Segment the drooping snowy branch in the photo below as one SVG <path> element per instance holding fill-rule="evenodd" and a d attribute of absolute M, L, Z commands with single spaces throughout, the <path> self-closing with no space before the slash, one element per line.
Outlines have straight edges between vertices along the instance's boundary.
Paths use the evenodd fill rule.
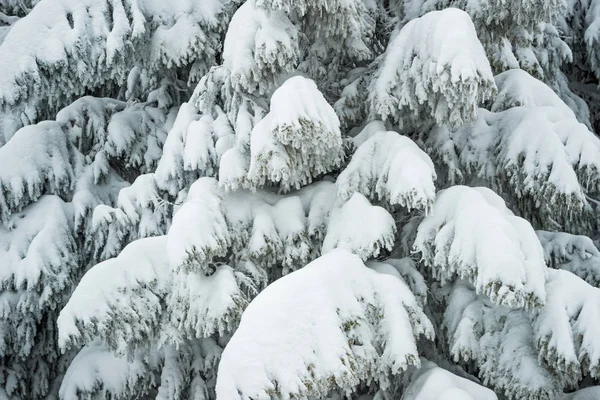
<path fill-rule="evenodd" d="M 349 395 L 360 382 L 377 381 L 383 389 L 388 386 L 391 375 L 399 374 L 409 366 L 420 364 L 415 340 L 419 337 L 433 338 L 433 327 L 402 280 L 366 268 L 359 258 L 341 249 L 328 253 L 302 269 L 276 281 L 259 294 L 244 312 L 240 326 L 223 352 L 217 379 L 217 396 L 230 399 L 288 397 L 308 398 L 326 396 L 333 390 Z"/>
<path fill-rule="evenodd" d="M 446 370 L 441 368 L 434 363 L 423 359 L 420 368 L 411 367 L 403 377 L 403 380 L 409 383 L 403 391 L 402 398 L 405 400 L 435 400 L 444 398 L 494 400 L 497 400 L 497 396 L 493 391 L 465 378 L 456 375 Z"/>
<path fill-rule="evenodd" d="M 58 318 L 59 334 L 59 345 L 63 350 L 93 342 L 96 337 L 100 337 L 110 349 L 121 355 L 129 354 L 139 345 L 148 344 L 148 340 L 157 342 L 161 318 L 164 311 L 164 298 L 170 289 L 171 277 L 166 255 L 166 236 L 137 240 L 124 248 L 117 258 L 107 260 L 95 266 L 84 276 Z"/>
<path fill-rule="evenodd" d="M 359 192 L 373 200 L 378 200 L 390 205 L 399 205 L 408 209 L 417 209 L 426 210 L 430 208 L 435 198 L 435 191 L 434 182 L 436 175 L 432 161 L 413 141 L 392 131 L 380 131 L 359 145 L 350 162 L 337 179 L 337 184 L 340 197 L 347 199 L 351 197 L 353 193 Z"/>
<path fill-rule="evenodd" d="M 373 206 L 361 193 L 354 193 L 347 202 L 338 201 L 338 204 L 343 203 L 343 205 L 335 207 L 332 212 L 326 235 L 323 242 L 323 254 L 337 248 L 343 248 L 357 255 L 364 261 L 370 258 L 379 256 L 382 249 L 392 250 L 394 242 L 396 230 L 394 218 L 384 208 Z"/>
<path fill-rule="evenodd" d="M 600 252 L 589 237 L 581 235 L 574 235 L 562 232 L 536 231 L 538 237 L 544 249 L 544 253 L 547 265 L 553 268 L 561 269 L 569 271 L 584 280 L 592 286 L 598 287 L 600 283 Z"/>
<path fill-rule="evenodd" d="M 60 125 L 51 121 L 47 121 L 34 125 L 25 127 L 19 130 L 8 143 L 0 148 L 0 162 L 3 166 L 0 170 L 0 221 L 7 224 L 12 213 L 20 211 L 23 207 L 39 199 L 43 194 L 48 193 L 62 195 L 69 192 L 74 178 L 74 173 L 66 140 Z"/>
<path fill-rule="evenodd" d="M 35 203 L 12 215 L 5 226 L 0 227 L 0 265 L 2 265 L 0 302 L 2 309 L 0 316 L 0 355 L 4 357 L 17 356 L 23 359 L 30 354 L 36 343 L 35 337 L 39 334 L 51 336 L 53 328 L 38 325 L 46 312 L 62 305 L 68 295 L 72 283 L 79 274 L 79 259 L 72 227 L 70 208 L 58 196 L 43 196 Z"/>
<path fill-rule="evenodd" d="M 414 245 L 415 250 L 420 252 L 423 260 L 432 270 L 434 276 L 443 283 L 451 281 L 458 277 L 468 280 L 475 286 L 478 292 L 490 298 L 495 304 L 511 307 L 539 307 L 543 305 L 546 297 L 544 286 L 546 270 L 542 248 L 532 227 L 526 220 L 515 216 L 506 207 L 502 199 L 488 188 L 471 188 L 463 186 L 454 186 L 439 193 L 431 213 L 420 224 Z"/>
<path fill-rule="evenodd" d="M 495 93 L 496 89 L 490 66 L 469 15 L 457 9 L 450 8 L 442 11 L 434 11 L 408 22 L 390 42 L 383 59 L 370 88 L 371 113 L 385 120 L 389 119 L 400 125 L 420 126 L 430 121 L 456 128 L 475 119 L 477 115 L 477 106 Z"/>
<path fill-rule="evenodd" d="M 521 215 L 529 218 L 538 226 L 549 228 L 580 226 L 590 223 L 581 218 L 588 209 L 588 203 L 584 194 L 597 194 L 600 189 L 600 140 L 582 124 L 578 122 L 573 113 L 561 100 L 539 81 L 522 71 L 508 71 L 497 78 L 500 94 L 491 109 L 499 112 L 490 112 L 480 108 L 478 120 L 453 132 L 444 127 L 437 127 L 423 138 L 424 147 L 439 163 L 447 168 L 449 177 L 454 176 L 470 181 L 482 179 L 512 202 Z"/>
<path fill-rule="evenodd" d="M 490 304 L 486 298 L 477 295 L 472 287 L 464 282 L 455 284 L 448 299 L 448 306 L 445 312 L 445 323 L 449 336 L 451 353 L 457 360 L 474 361 L 480 366 L 480 374 L 485 382 L 503 390 L 510 399 L 530 399 L 549 398 L 566 386 L 577 383 L 583 376 L 597 377 L 600 372 L 600 344 L 597 339 L 598 333 L 594 323 L 598 318 L 598 303 L 600 299 L 600 291 L 569 272 L 560 270 L 549 270 L 547 276 L 545 306 L 535 310 L 512 310 Z"/>
<path fill-rule="evenodd" d="M 138 63 L 143 64 L 150 75 L 161 73 L 180 67 L 190 66 L 197 61 L 208 64 L 202 68 L 205 72 L 214 61 L 214 53 L 220 49 L 220 35 L 228 21 L 229 2 L 217 0 L 204 1 L 200 4 L 186 0 L 179 0 L 166 4 L 152 0 L 132 1 L 53 0 L 41 2 L 24 18 L 10 30 L 0 50 L 0 59 L 6 61 L 6 68 L 0 79 L 0 107 L 5 108 L 24 103 L 37 103 L 48 104 L 53 107 L 65 106 L 74 96 L 83 95 L 87 90 L 102 89 L 107 95 L 115 91 L 115 87 L 125 82 L 131 69 Z M 154 83 L 158 85 L 158 79 L 153 77 Z"/>
<path fill-rule="evenodd" d="M 479 373 L 485 384 L 494 386 L 498 391 L 502 391 L 510 399 L 524 399 L 533 400 L 551 398 L 563 388 L 559 381 L 544 362 L 539 362 L 530 315 L 522 310 L 513 310 L 491 304 L 485 297 L 477 295 L 473 287 L 464 281 L 459 281 L 453 285 L 447 299 L 447 306 L 444 312 L 444 325 L 447 331 L 450 352 L 456 361 L 474 362 L 480 369 Z"/>
<path fill-rule="evenodd" d="M 298 75 L 287 80 L 272 95 L 270 111 L 251 131 L 249 162 L 244 148 L 237 147 L 226 152 L 221 161 L 220 172 L 220 181 L 228 188 L 232 190 L 240 186 L 254 188 L 261 187 L 267 184 L 275 184 L 284 190 L 297 189 L 311 182 L 319 175 L 327 173 L 340 166 L 344 155 L 339 120 L 333 109 L 327 102 L 313 81 Z M 246 177 L 239 173 L 245 170 L 246 164 L 248 169 Z"/>

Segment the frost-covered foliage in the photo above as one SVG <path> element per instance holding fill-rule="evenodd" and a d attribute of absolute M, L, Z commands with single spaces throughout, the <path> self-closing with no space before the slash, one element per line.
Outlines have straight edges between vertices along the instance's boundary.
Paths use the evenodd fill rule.
<path fill-rule="evenodd" d="M 10 30 L 0 48 L 0 59 L 9 60 L 0 79 L 0 107 L 6 109 L 20 104 L 47 105 L 51 110 L 68 104 L 74 97 L 83 95 L 86 91 L 97 90 L 104 94 L 115 94 L 124 82 L 132 93 L 135 85 L 141 85 L 146 92 L 158 83 L 166 75 L 177 73 L 177 68 L 186 68 L 188 76 L 201 75 L 214 63 L 214 55 L 221 49 L 220 35 L 227 23 L 231 5 L 229 1 L 209 0 L 198 3 L 187 0 L 178 0 L 167 4 L 161 1 L 149 0 L 136 1 L 48 0 L 39 3 L 27 16 Z"/>
<path fill-rule="evenodd" d="M 379 130 L 375 133 L 365 138 L 378 121 L 369 124 L 358 136 L 354 138 L 354 142 L 358 147 L 350 162 L 337 179 L 337 184 L 340 197 L 346 199 L 357 192 L 388 205 L 399 205 L 409 210 L 414 209 L 429 209 L 435 198 L 435 191 L 434 182 L 436 175 L 433 164 L 428 155 L 418 148 L 416 144 L 408 138 L 391 131 Z"/>
<path fill-rule="evenodd" d="M 511 307 L 538 307 L 543 305 L 546 298 L 544 286 L 546 268 L 542 248 L 531 225 L 524 219 L 514 216 L 501 199 L 490 189 L 481 187 L 473 188 L 462 186 L 454 186 L 439 193 L 431 214 L 427 216 L 419 226 L 414 245 L 415 249 L 420 252 L 424 263 L 431 268 L 434 277 L 444 284 L 458 277 L 470 281 L 476 288 L 477 292 L 489 297 L 495 304 Z"/>
<path fill-rule="evenodd" d="M 340 166 L 343 158 L 342 140 L 339 126 L 340 122 L 332 107 L 328 104 L 314 82 L 301 76 L 295 76 L 285 81 L 272 95 L 269 113 L 255 125 L 250 134 L 249 143 L 240 143 L 223 155 L 219 172 L 221 182 L 231 191 L 239 187 L 257 188 L 270 184 L 278 185 L 282 190 L 287 191 L 293 188 L 297 189 L 312 182 L 318 176 L 327 173 Z"/>
<path fill-rule="evenodd" d="M 600 251 L 589 237 L 581 235 L 574 235 L 563 232 L 536 231 L 538 237 L 544 249 L 544 254 L 547 265 L 553 268 L 567 270 L 578 276 L 593 286 L 600 287 Z"/>
<path fill-rule="evenodd" d="M 600 140 L 584 125 L 578 122 L 573 112 L 546 85 L 520 70 L 511 70 L 496 77 L 499 93 L 491 105 L 490 110 L 480 109 L 478 119 L 454 132 L 444 126 L 438 126 L 421 139 L 425 147 L 443 167 L 451 183 L 463 181 L 468 183 L 482 181 L 507 198 L 514 208 L 540 227 L 553 228 L 565 227 L 575 230 L 584 230 L 595 224 L 586 217 L 581 218 L 589 209 L 587 194 L 597 196 L 600 175 Z"/>
<path fill-rule="evenodd" d="M 403 391 L 402 399 L 407 400 L 423 400 L 456 399 L 473 400 L 477 399 L 486 400 L 498 400 L 494 392 L 468 379 L 455 375 L 448 371 L 441 368 L 431 361 L 422 360 L 420 368 L 411 368 L 403 379 L 410 382 Z"/>
<path fill-rule="evenodd" d="M 243 314 L 240 326 L 224 350 L 219 368 L 216 391 L 218 397 L 231 399 L 306 398 L 322 397 L 337 391 L 349 396 L 360 382 L 376 381 L 384 389 L 390 385 L 390 375 L 398 374 L 411 365 L 420 366 L 415 340 L 420 336 L 433 339 L 433 327 L 417 303 L 409 288 L 401 279 L 365 268 L 359 258 L 344 250 L 339 249 L 331 252 L 299 270 L 275 282 L 254 299 Z M 291 312 L 295 318 L 288 318 Z"/>
<path fill-rule="evenodd" d="M 443 11 L 429 13 L 420 18 L 409 21 L 390 42 L 370 88 L 371 113 L 385 120 L 390 119 L 401 127 L 407 126 L 422 126 L 431 120 L 439 124 L 447 124 L 451 128 L 455 128 L 475 119 L 477 115 L 477 106 L 482 102 L 491 98 L 495 91 L 493 75 L 487 58 L 468 15 L 457 9 L 448 9 Z"/>
<path fill-rule="evenodd" d="M 599 315 L 600 142 L 593 130 L 599 127 L 598 0 L 245 0 L 0 0 L 0 244 L 0 398 L 19 400 L 129 399 L 202 400 L 310 398 L 376 400 L 457 398 L 548 400 L 593 397 L 600 372 Z"/>
<path fill-rule="evenodd" d="M 546 301 L 544 306 L 535 310 L 512 309 L 493 306 L 486 298 L 477 295 L 472 287 L 464 282 L 457 282 L 449 293 L 447 300 L 448 306 L 445 312 L 444 320 L 452 355 L 457 359 L 476 362 L 481 365 L 480 374 L 485 383 L 491 384 L 500 389 L 510 398 L 523 399 L 540 399 L 553 398 L 565 387 L 576 384 L 583 376 L 597 377 L 600 370 L 600 348 L 597 339 L 598 302 L 600 298 L 600 289 L 590 286 L 570 272 L 558 270 L 548 270 L 546 282 Z"/>

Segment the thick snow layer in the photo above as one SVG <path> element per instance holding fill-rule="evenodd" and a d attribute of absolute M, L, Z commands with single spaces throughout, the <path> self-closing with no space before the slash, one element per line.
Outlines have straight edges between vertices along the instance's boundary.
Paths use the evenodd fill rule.
<path fill-rule="evenodd" d="M 545 307 L 534 313 L 534 328 L 536 344 L 540 352 L 540 357 L 564 376 L 564 383 L 569 384 L 574 384 L 580 380 L 583 372 L 595 378 L 600 376 L 600 328 L 597 323 L 600 319 L 600 289 L 591 286 L 570 272 L 561 270 L 549 270 L 546 286 L 547 297 Z"/>
<path fill-rule="evenodd" d="M 27 16 L 16 23 L 8 33 L 0 49 L 0 59 L 4 67 L 0 80 L 0 107 L 7 107 L 18 103 L 44 101 L 65 104 L 74 95 L 81 95 L 87 90 L 109 85 L 114 81 L 123 83 L 136 61 L 144 61 L 147 69 L 151 71 L 191 64 L 199 57 L 209 65 L 213 63 L 205 54 L 210 54 L 219 48 L 220 34 L 227 18 L 222 18 L 228 2 L 224 0 L 204 0 L 200 2 L 185 0 L 172 1 L 167 4 L 157 0 L 147 0 L 118 2 L 103 0 L 46 0 L 38 4 Z"/>
<path fill-rule="evenodd" d="M 328 253 L 304 268 L 274 282 L 253 300 L 244 313 L 239 327 L 224 350 L 219 367 L 216 390 L 219 399 L 254 399 L 323 397 L 337 385 L 349 395 L 359 383 L 375 379 L 384 387 L 388 386 L 387 373 L 398 374 L 410 365 L 420 365 L 415 341 L 418 336 L 433 337 L 433 327 L 418 305 L 410 290 L 403 281 L 388 274 L 381 274 L 365 267 L 359 257 L 340 249 Z"/>
<path fill-rule="evenodd" d="M 277 10 L 268 10 L 257 7 L 254 0 L 248 0 L 240 7 L 233 16 L 225 38 L 223 50 L 223 65 L 228 72 L 228 78 L 232 87 L 236 90 L 249 93 L 257 92 L 261 94 L 267 94 L 280 74 L 291 72 L 300 59 L 299 40 L 299 32 L 297 27 L 292 24 L 285 12 Z"/>
<path fill-rule="evenodd" d="M 74 176 L 66 139 L 60 125 L 54 122 L 48 121 L 33 125 L 27 126 L 19 130 L 5 145 L 0 148 L 0 189 L 0 221 L 6 224 L 12 212 L 18 211 L 27 205 L 35 201 L 44 193 L 63 194 L 70 190 Z"/>
<path fill-rule="evenodd" d="M 10 354 L 25 358 L 31 352 L 40 328 L 38 322 L 42 315 L 62 304 L 68 295 L 72 282 L 79 272 L 78 257 L 73 230 L 71 209 L 59 197 L 47 195 L 41 197 L 36 203 L 24 208 L 21 212 L 13 214 L 7 222 L 7 226 L 0 226 L 0 347 L 0 357 Z M 41 328 L 48 330 L 52 328 Z"/>
<path fill-rule="evenodd" d="M 545 257 L 548 266 L 569 271 L 578 276 L 594 287 L 598 287 L 600 283 L 600 252 L 589 237 L 580 235 L 574 235 L 562 232 L 536 231 L 538 237 L 544 249 Z"/>
<path fill-rule="evenodd" d="M 193 105 L 185 102 L 180 108 L 173 126 L 169 132 L 164 145 L 161 157 L 155 172 L 156 180 L 160 188 L 169 192 L 172 196 L 176 196 L 179 191 L 190 185 L 200 176 L 215 176 L 218 168 L 218 156 L 215 146 L 217 141 L 213 118 L 207 115 L 201 116 Z"/>
<path fill-rule="evenodd" d="M 322 254 L 326 253 L 336 248 L 343 248 L 357 255 L 364 261 L 370 258 L 379 256 L 381 249 L 392 250 L 396 231 L 395 221 L 392 215 L 382 207 L 374 206 L 360 193 L 354 193 L 350 199 L 345 202 L 337 202 L 344 205 L 334 207 L 323 244 Z"/>
<path fill-rule="evenodd" d="M 153 380 L 149 368 L 141 354 L 135 355 L 131 361 L 126 356 L 117 356 L 105 345 L 98 339 L 83 348 L 72 361 L 63 378 L 59 393 L 61 400 L 78 400 L 82 398 L 125 398 L 130 396 L 134 397 L 152 387 Z"/>
<path fill-rule="evenodd" d="M 447 336 L 445 340 L 449 343 L 450 353 L 456 361 L 473 362 L 480 366 L 479 375 L 487 385 L 493 386 L 499 392 L 503 392 L 510 399 L 552 399 L 563 386 L 552 372 L 556 366 L 548 366 L 538 361 L 539 356 L 535 343 L 530 314 L 522 310 L 512 310 L 491 305 L 485 297 L 476 294 L 474 289 L 464 281 L 458 281 L 449 288 L 440 289 L 449 293 L 446 302 L 447 306 L 444 312 L 444 325 Z"/>
<path fill-rule="evenodd" d="M 315 177 L 333 170 L 341 165 L 344 155 L 339 120 L 335 112 L 318 89 L 314 81 L 300 76 L 295 76 L 286 80 L 272 95 L 270 112 L 255 126 L 251 133 L 250 154 L 250 163 L 247 177 L 250 187 L 254 188 L 263 186 L 268 182 L 278 184 L 284 190 L 297 189 L 313 181 Z"/>
<path fill-rule="evenodd" d="M 542 227 L 556 227 L 556 222 L 566 228 L 586 222 L 578 220 L 587 202 L 584 192 L 595 193 L 600 192 L 600 140 L 582 124 L 578 122 L 575 116 L 557 96 L 546 93 L 550 89 L 524 72 L 502 74 L 498 80 L 501 95 L 496 99 L 497 113 L 479 109 L 479 119 L 453 132 L 445 127 L 438 127 L 423 137 L 424 148 L 443 165 L 448 168 L 449 176 L 467 178 L 466 184 L 481 178 L 498 191 L 512 199 L 521 214 L 531 219 L 538 219 Z M 503 111 L 506 106 L 514 106 Z"/>
<path fill-rule="evenodd" d="M 200 178 L 190 189 L 188 199 L 174 216 L 172 226 L 168 234 L 169 240 L 168 252 L 171 268 L 182 267 L 187 270 L 203 271 L 211 268 L 212 261 L 220 257 L 249 258 L 263 268 L 276 266 L 285 270 L 294 270 L 303 266 L 315 257 L 311 250 L 320 248 L 329 220 L 330 213 L 335 201 L 336 195 L 335 185 L 329 182 L 320 182 L 288 195 L 278 195 L 264 191 L 253 193 L 248 191 L 226 192 L 219 188 L 217 181 L 211 178 Z"/>
<path fill-rule="evenodd" d="M 373 200 L 379 200 L 391 205 L 399 205 L 408 209 L 417 209 L 426 210 L 430 208 L 435 198 L 435 191 L 434 182 L 436 175 L 432 161 L 412 140 L 395 132 L 389 131 L 380 131 L 363 142 L 357 149 L 348 165 L 336 180 L 340 197 L 347 199 L 351 197 L 353 193 L 358 192 Z"/>
<path fill-rule="evenodd" d="M 166 236 L 136 240 L 124 248 L 117 258 L 107 260 L 91 268 L 82 279 L 58 317 L 59 337 L 59 346 L 63 349 L 92 342 L 96 337 L 101 337 L 111 349 L 120 354 L 125 354 L 137 345 L 157 338 L 161 316 L 164 310 L 163 298 L 170 289 L 171 275 L 166 256 Z"/>
<path fill-rule="evenodd" d="M 410 378 L 410 383 L 404 390 L 402 396 L 402 400 L 498 400 L 497 396 L 493 391 L 465 378 L 460 377 L 446 370 L 439 367 L 431 361 L 423 360 L 419 369 L 411 369 L 412 375 Z"/>
<path fill-rule="evenodd" d="M 385 120 L 389 119 L 401 125 L 421 124 L 429 120 L 455 128 L 476 118 L 478 104 L 490 98 L 496 90 L 492 72 L 483 47 L 479 41 L 472 22 L 468 14 L 457 9 L 449 8 L 442 11 L 434 11 L 408 22 L 394 38 L 390 41 L 377 75 L 370 88 L 371 112 Z"/>
<path fill-rule="evenodd" d="M 430 215 L 425 218 L 419 227 L 414 245 L 415 250 L 421 252 L 423 260 L 433 271 L 435 277 L 445 283 L 457 277 L 469 280 L 476 288 L 478 293 L 482 293 L 489 297 L 494 303 L 511 307 L 538 307 L 544 304 L 546 296 L 544 287 L 546 270 L 543 250 L 531 225 L 525 220 L 515 216 L 506 207 L 503 200 L 488 188 L 471 188 L 463 186 L 454 186 L 439 193 Z"/>

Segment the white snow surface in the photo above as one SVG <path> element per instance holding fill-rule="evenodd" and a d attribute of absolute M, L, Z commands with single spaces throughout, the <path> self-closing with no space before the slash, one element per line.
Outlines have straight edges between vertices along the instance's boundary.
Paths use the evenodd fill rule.
<path fill-rule="evenodd" d="M 149 387 L 152 380 L 149 376 L 150 372 L 142 357 L 138 355 L 131 360 L 124 356 L 115 355 L 110 349 L 99 340 L 95 340 L 80 351 L 71 363 L 64 377 L 59 392 L 60 400 L 78 400 L 85 396 L 99 396 L 103 398 L 121 398 L 129 395 L 132 396 L 142 391 L 144 387 Z"/>
<path fill-rule="evenodd" d="M 341 198 L 347 199 L 351 197 L 353 193 L 361 193 L 372 200 L 379 200 L 391 205 L 399 205 L 409 210 L 413 209 L 428 210 L 431 206 L 435 198 L 435 188 L 434 183 L 436 175 L 433 163 L 427 154 L 420 149 L 412 140 L 393 131 L 379 131 L 363 142 L 354 153 L 350 162 L 337 179 L 338 192 Z M 371 125 L 364 129 L 370 129 Z"/>
<path fill-rule="evenodd" d="M 281 399 L 325 397 L 334 384 L 349 394 L 359 382 L 372 379 L 379 380 L 384 388 L 388 383 L 386 373 L 398 374 L 411 365 L 420 365 L 415 340 L 417 336 L 433 337 L 433 327 L 418 305 L 410 290 L 403 281 L 388 274 L 381 274 L 364 266 L 359 257 L 339 248 L 323 256 L 305 267 L 274 282 L 254 299 L 244 313 L 239 327 L 224 350 L 219 367 L 216 390 L 219 399 L 249 399 L 266 400 L 278 395 Z"/>
<path fill-rule="evenodd" d="M 58 317 L 59 337 L 59 345 L 63 350 L 78 344 L 90 343 L 96 337 L 102 337 L 113 350 L 122 355 L 133 348 L 137 342 L 143 343 L 149 339 L 156 339 L 157 330 L 163 310 L 162 299 L 170 289 L 171 279 L 171 272 L 168 265 L 166 248 L 167 242 L 165 235 L 135 241 L 125 247 L 118 257 L 107 260 L 91 268 L 82 279 Z"/>
<path fill-rule="evenodd" d="M 392 250 L 396 231 L 395 221 L 391 214 L 382 207 L 374 206 L 361 193 L 354 193 L 348 201 L 343 202 L 337 201 L 344 204 L 333 209 L 323 244 L 322 254 L 326 253 L 336 248 L 343 248 L 357 255 L 364 261 L 372 257 L 377 257 L 382 249 Z"/>
<path fill-rule="evenodd" d="M 0 106 L 8 106 L 28 101 L 65 101 L 73 95 L 82 95 L 85 89 L 97 88 L 114 80 L 124 82 L 135 60 L 145 59 L 147 69 L 151 71 L 190 64 L 205 51 L 209 53 L 218 48 L 219 32 L 222 28 L 219 16 L 226 7 L 228 0 L 204 0 L 200 2 L 185 0 L 175 0 L 168 3 L 158 0 L 131 0 L 120 2 L 105 0 L 48 0 L 38 3 L 27 16 L 14 24 L 6 36 L 0 48 L 0 59 L 5 64 L 0 79 Z"/>
<path fill-rule="evenodd" d="M 454 186 L 439 193 L 431 213 L 423 220 L 418 229 L 414 245 L 415 250 L 421 252 L 423 260 L 433 271 L 434 275 L 444 283 L 458 277 L 469 280 L 476 288 L 478 293 L 482 293 L 489 297 L 495 304 L 511 307 L 537 307 L 544 304 L 546 296 L 544 286 L 546 274 L 546 268 L 543 250 L 531 225 L 525 220 L 512 214 L 505 205 L 503 200 L 491 190 L 483 187 L 473 188 L 462 186 Z"/>
<path fill-rule="evenodd" d="M 422 360 L 420 368 L 414 369 L 410 383 L 404 390 L 402 396 L 402 400 L 498 400 L 496 394 L 491 390 L 474 382 L 459 376 L 439 367 L 434 363 L 430 361 Z"/>
<path fill-rule="evenodd" d="M 476 118 L 478 104 L 490 98 L 495 93 L 496 89 L 491 68 L 482 45 L 479 41 L 473 24 L 468 14 L 456 8 L 447 8 L 441 11 L 432 11 L 405 24 L 397 35 L 389 43 L 381 65 L 371 86 L 370 92 L 371 112 L 384 120 L 389 119 L 401 125 L 419 124 L 429 120 L 455 128 Z"/>

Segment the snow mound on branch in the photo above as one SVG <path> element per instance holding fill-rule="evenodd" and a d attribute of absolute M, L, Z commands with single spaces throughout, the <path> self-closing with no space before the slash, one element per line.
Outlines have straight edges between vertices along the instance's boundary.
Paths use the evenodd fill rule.
<path fill-rule="evenodd" d="M 480 366 L 480 375 L 485 381 L 503 391 L 510 399 L 528 399 L 551 398 L 563 388 L 576 384 L 586 375 L 596 378 L 600 373 L 600 345 L 596 323 L 600 317 L 600 289 L 591 286 L 570 272 L 561 270 L 548 270 L 545 286 L 545 305 L 537 309 L 511 309 L 491 305 L 485 297 L 476 294 L 474 289 L 463 280 L 455 284 L 447 300 L 448 305 L 444 314 L 444 323 L 448 333 L 451 353 L 456 360 L 461 359 L 467 362 L 474 361 Z"/>
<path fill-rule="evenodd" d="M 486 385 L 490 385 L 503 392 L 509 399 L 520 400 L 552 399 L 562 388 L 560 381 L 551 371 L 545 363 L 538 361 L 538 352 L 536 348 L 530 314 L 523 310 L 513 310 L 492 305 L 485 297 L 476 294 L 474 288 L 464 281 L 457 281 L 452 287 L 446 300 L 447 306 L 444 312 L 444 326 L 448 336 L 446 340 L 450 346 L 450 353 L 456 361 L 462 360 L 468 363 L 473 362 L 480 366 L 479 374 Z"/>
<path fill-rule="evenodd" d="M 576 118 L 573 112 L 548 85 L 535 78 L 525 71 L 521 69 L 511 69 L 495 76 L 495 81 L 498 89 L 498 93 L 493 99 L 490 109 L 493 112 L 501 112 L 514 107 L 552 107 L 557 114 L 565 118 Z"/>
<path fill-rule="evenodd" d="M 26 126 L 18 131 L 5 145 L 0 148 L 0 196 L 0 222 L 6 224 L 12 213 L 37 200 L 46 193 L 63 195 L 71 189 L 74 173 L 71 165 L 69 152 L 66 138 L 59 124 L 50 121 L 46 121 L 35 125 Z"/>
<path fill-rule="evenodd" d="M 66 300 L 72 284 L 79 272 L 79 258 L 74 237 L 71 208 L 57 196 L 46 195 L 40 198 L 37 202 L 26 207 L 21 212 L 13 214 L 7 223 L 7 227 L 0 225 L 0 307 L 0 356 L 4 357 L 11 354 L 24 359 L 29 356 L 35 343 L 34 338 L 41 334 L 38 329 L 54 330 L 47 327 L 40 328 L 39 321 L 45 313 L 57 308 Z"/>
<path fill-rule="evenodd" d="M 582 372 L 587 373 L 593 378 L 600 377 L 600 330 L 597 323 L 600 319 L 600 289 L 591 286 L 570 272 L 561 270 L 549 270 L 546 286 L 547 297 L 545 306 L 534 314 L 534 327 L 536 344 L 540 354 L 540 359 L 544 360 L 561 374 L 567 384 L 575 384 L 582 378 Z"/>
<path fill-rule="evenodd" d="M 240 173 L 245 165 L 244 149 L 239 147 L 234 148 L 225 153 L 221 165 L 221 184 L 230 190 L 242 185 L 253 189 L 264 186 L 268 183 L 279 185 L 282 190 L 297 189 L 312 182 L 319 175 L 330 172 L 341 165 L 344 154 L 339 120 L 333 109 L 328 103 L 312 80 L 299 76 L 295 76 L 286 80 L 272 95 L 270 112 L 251 130 L 250 149 L 250 161 L 245 182 L 238 182 L 243 178 Z"/>
<path fill-rule="evenodd" d="M 375 380 L 384 388 L 388 386 L 390 374 L 398 374 L 411 365 L 420 365 L 415 339 L 422 335 L 431 339 L 433 335 L 433 327 L 402 280 L 367 269 L 358 257 L 340 249 L 328 253 L 304 268 L 274 282 L 253 300 L 244 313 L 239 327 L 224 350 L 219 366 L 216 391 L 219 398 L 236 399 L 250 398 L 261 399 L 299 397 L 325 397 L 331 389 L 340 388 L 349 395 L 360 382 Z"/>
<path fill-rule="evenodd" d="M 200 55 L 204 71 L 214 62 L 212 54 L 220 49 L 220 34 L 229 18 L 223 16 L 228 6 L 227 0 L 205 0 L 200 3 L 188 0 L 176 0 L 168 3 L 152 0 L 127 1 L 63 0 L 47 0 L 36 5 L 29 14 L 14 25 L 7 35 L 0 49 L 0 59 L 5 67 L 0 78 L 0 109 L 23 103 L 47 102 L 52 106 L 67 104 L 72 98 L 94 89 L 104 87 L 110 89 L 114 83 L 125 83 L 128 74 L 137 62 L 141 62 L 151 74 L 173 68 L 191 65 Z"/>
<path fill-rule="evenodd" d="M 421 124 L 425 121 L 432 120 L 439 124 L 447 124 L 452 128 L 456 128 L 475 119 L 477 115 L 477 104 L 491 98 L 496 90 L 492 72 L 483 47 L 479 41 L 472 22 L 468 14 L 457 9 L 449 8 L 442 11 L 434 11 L 408 22 L 390 42 L 384 56 L 382 64 L 370 89 L 371 112 L 385 120 L 390 119 L 401 126 L 406 125 Z"/>
<path fill-rule="evenodd" d="M 491 390 L 474 382 L 456 375 L 446 370 L 439 367 L 431 361 L 423 360 L 419 369 L 411 368 L 410 384 L 403 390 L 402 400 L 498 400 L 496 394 Z"/>
<path fill-rule="evenodd" d="M 58 317 L 59 337 L 59 345 L 62 350 L 91 342 L 97 337 L 103 338 L 109 348 L 118 354 L 123 355 L 135 348 L 137 344 L 147 343 L 148 339 L 155 340 L 159 331 L 160 318 L 164 308 L 162 299 L 170 289 L 171 276 L 166 255 L 166 236 L 136 240 L 124 248 L 117 258 L 107 260 L 91 268 L 84 276 Z"/>
<path fill-rule="evenodd" d="M 538 307 L 543 305 L 546 297 L 544 287 L 546 269 L 542 248 L 532 227 L 526 220 L 515 216 L 506 207 L 502 199 L 488 188 L 471 188 L 463 186 L 454 186 L 439 193 L 431 214 L 424 219 L 418 229 L 414 245 L 415 250 L 421 252 L 423 260 L 433 271 L 435 277 L 444 283 L 458 277 L 469 280 L 476 288 L 478 293 L 482 293 L 489 297 L 495 304 L 511 307 Z"/>
<path fill-rule="evenodd" d="M 262 95 L 267 94 L 281 74 L 292 71 L 300 58 L 299 41 L 299 31 L 290 20 L 285 12 L 274 9 L 268 10 L 257 6 L 255 0 L 248 0 L 240 7 L 233 16 L 224 41 L 223 60 L 223 65 L 228 72 L 228 82 L 233 90 L 249 93 L 257 92 Z"/>
<path fill-rule="evenodd" d="M 538 237 L 544 249 L 545 258 L 548 266 L 569 271 L 584 280 L 592 286 L 598 287 L 600 283 L 600 252 L 589 237 L 581 235 L 574 235 L 562 232 L 536 231 Z"/>
<path fill-rule="evenodd" d="M 95 340 L 81 350 L 71 363 L 63 379 L 59 392 L 60 400 L 77 400 L 83 398 L 125 398 L 130 396 L 134 397 L 142 393 L 146 393 L 152 386 L 153 382 L 152 376 L 148 366 L 141 355 L 137 355 L 131 360 L 124 356 L 115 355 L 110 349 L 99 340 Z"/>
<path fill-rule="evenodd" d="M 417 209 L 426 210 L 430 208 L 435 198 L 435 191 L 434 182 L 436 175 L 432 161 L 412 140 L 393 131 L 380 131 L 363 142 L 357 149 L 348 165 L 337 178 L 338 194 L 344 199 L 350 198 L 354 192 L 358 192 L 373 200 L 379 200 L 390 205 L 399 205 L 408 209 Z"/>
<path fill-rule="evenodd" d="M 392 250 L 396 231 L 394 218 L 384 208 L 373 206 L 361 193 L 354 193 L 350 199 L 341 206 L 334 209 L 331 215 L 327 233 L 324 240 L 322 253 L 326 253 L 336 248 L 343 248 L 357 255 L 364 261 L 372 257 L 377 257 L 382 249 Z"/>
<path fill-rule="evenodd" d="M 183 189 L 190 186 L 197 178 L 204 176 L 215 176 L 217 172 L 222 149 L 225 141 L 235 141 L 235 136 L 229 125 L 224 129 L 219 129 L 218 121 L 209 115 L 200 115 L 195 107 L 188 103 L 184 103 L 180 108 L 173 126 L 169 132 L 164 145 L 162 155 L 155 173 L 157 183 L 161 189 L 168 191 L 171 196 L 175 196 Z"/>

